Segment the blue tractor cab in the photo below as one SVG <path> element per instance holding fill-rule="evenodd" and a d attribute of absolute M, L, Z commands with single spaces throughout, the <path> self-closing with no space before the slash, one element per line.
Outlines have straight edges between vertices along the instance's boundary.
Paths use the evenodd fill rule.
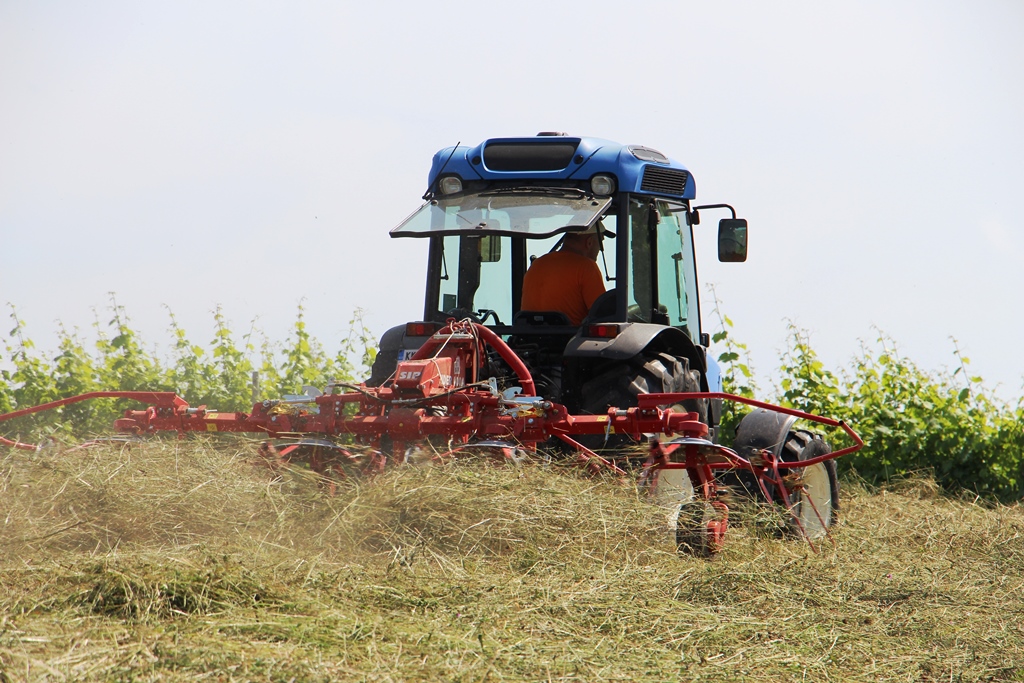
<path fill-rule="evenodd" d="M 694 178 L 686 167 L 652 148 L 555 133 L 542 133 L 534 137 L 490 139 L 474 147 L 459 145 L 434 154 L 423 205 L 391 232 L 392 237 L 422 238 L 430 241 L 423 320 L 385 333 L 369 384 L 386 383 L 399 358 L 411 356 L 434 328 L 450 318 L 471 318 L 503 336 L 527 364 L 544 396 L 566 404 L 572 411 L 599 414 L 614 406 L 636 405 L 636 394 L 666 391 L 718 391 L 721 387 L 717 365 L 707 356 L 708 336 L 701 327 L 692 227 L 699 222 L 699 209 L 728 209 L 732 215 L 719 223 L 719 258 L 730 262 L 746 259 L 746 223 L 728 205 L 690 206 L 695 196 Z M 579 326 L 555 311 L 526 311 L 521 308 L 523 279 L 534 259 L 558 248 L 566 233 L 594 231 L 603 237 L 598 262 L 606 288 Z M 691 407 L 715 430 L 719 406 L 697 402 Z"/>

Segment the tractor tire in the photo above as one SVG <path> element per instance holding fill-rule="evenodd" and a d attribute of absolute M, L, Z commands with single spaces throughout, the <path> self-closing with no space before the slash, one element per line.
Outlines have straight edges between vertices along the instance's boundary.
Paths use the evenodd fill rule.
<path fill-rule="evenodd" d="M 366 382 L 367 387 L 380 387 L 388 380 L 392 378 L 397 368 L 397 350 L 388 350 L 381 348 L 377 354 L 371 367 L 371 373 L 370 377 Z"/>
<path fill-rule="evenodd" d="M 599 415 L 606 414 L 610 407 L 625 408 L 636 406 L 638 402 L 637 397 L 642 394 L 670 392 L 700 392 L 700 371 L 690 369 L 688 359 L 665 353 L 643 353 L 630 361 L 611 365 L 581 386 L 581 413 Z M 605 450 L 617 448 L 633 443 L 631 439 L 623 435 L 610 435 L 607 440 L 602 436 L 580 437 L 579 442 L 593 450 Z M 708 405 L 706 400 L 689 400 L 673 408 L 680 412 L 697 412 L 700 420 L 706 424 L 708 420 Z"/>
<path fill-rule="evenodd" d="M 789 481 L 791 511 L 788 515 L 787 529 L 813 540 L 823 537 L 836 518 L 839 508 L 839 489 L 835 461 L 826 461 L 806 468 L 786 468 L 780 465 L 780 474 Z M 782 463 L 810 459 L 831 452 L 829 445 L 818 435 L 810 431 L 791 428 L 794 418 L 766 409 L 758 409 L 744 417 L 739 426 L 732 448 L 741 456 L 749 459 L 755 457 L 757 451 L 764 449 L 777 453 Z M 720 486 L 730 488 L 734 494 L 762 503 L 783 505 L 784 501 L 776 486 L 770 483 L 765 484 L 766 492 L 762 491 L 754 474 L 744 471 L 726 471 L 719 475 L 718 482 Z"/>
<path fill-rule="evenodd" d="M 605 414 L 610 407 L 629 407 L 637 405 L 637 397 L 642 394 L 669 392 L 700 391 L 699 371 L 689 369 L 688 359 L 664 353 L 651 354 L 642 354 L 630 362 L 613 365 L 600 374 L 584 383 L 581 388 L 582 401 L 582 412 L 590 414 Z M 705 401 L 691 400 L 681 406 L 689 412 L 698 412 L 701 421 L 707 422 L 707 406 Z"/>
<path fill-rule="evenodd" d="M 406 346 L 406 325 L 400 325 L 391 328 L 382 335 L 379 341 L 378 351 L 372 364 L 370 378 L 366 381 L 366 385 L 372 387 L 379 387 L 393 377 L 397 366 L 399 355 Z"/>

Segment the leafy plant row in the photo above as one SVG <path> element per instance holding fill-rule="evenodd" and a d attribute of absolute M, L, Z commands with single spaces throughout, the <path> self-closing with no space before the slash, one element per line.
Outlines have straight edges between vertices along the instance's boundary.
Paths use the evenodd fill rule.
<path fill-rule="evenodd" d="M 96 342 L 88 346 L 75 332 L 59 326 L 57 355 L 43 355 L 36 349 L 14 307 L 9 307 L 14 326 L 4 344 L 6 357 L 0 365 L 0 414 L 92 391 L 175 391 L 194 406 L 203 405 L 222 411 L 250 411 L 253 401 L 301 392 L 303 386 L 324 387 L 330 380 L 351 381 L 365 377 L 376 353 L 376 340 L 365 326 L 360 309 L 354 312 L 346 339 L 340 340 L 337 351 L 330 353 L 307 331 L 302 304 L 298 306 L 297 316 L 287 340 L 277 344 L 252 329 L 240 337 L 233 332 L 219 307 L 214 313 L 214 336 L 207 346 L 196 344 L 168 311 L 173 345 L 167 359 L 148 351 L 139 335 L 132 329 L 126 310 L 112 297 L 108 310 L 112 316 L 106 326 L 95 321 Z M 4 422 L 0 432 L 37 440 L 58 432 L 75 437 L 108 432 L 112 423 L 124 410 L 125 402 L 114 400 L 93 400 L 60 408 L 46 419 L 26 417 Z"/>
<path fill-rule="evenodd" d="M 767 399 L 790 408 L 844 420 L 855 428 L 866 444 L 861 451 L 836 461 L 841 471 L 854 471 L 870 483 L 884 482 L 911 474 L 932 475 L 941 486 L 953 491 L 971 491 L 989 499 L 1008 501 L 1024 498 L 1024 398 L 1012 403 L 1001 400 L 984 386 L 982 378 L 969 373 L 970 362 L 952 342 L 957 365 L 953 373 L 928 371 L 901 355 L 894 340 L 880 332 L 873 346 L 864 344 L 847 367 L 828 370 L 811 347 L 808 333 L 790 324 L 787 349 L 781 354 L 777 384 Z M 723 349 L 717 358 L 722 366 L 724 387 L 727 392 L 760 399 L 746 345 L 731 338 L 732 320 L 719 313 L 720 329 L 712 338 Z M 743 415 L 731 408 L 723 419 L 724 434 L 730 435 Z M 846 445 L 845 436 L 838 432 L 827 435 L 832 442 Z"/>
<path fill-rule="evenodd" d="M 949 490 L 972 490 L 990 499 L 1015 500 L 1024 497 L 1024 400 L 1007 404 L 985 388 L 981 378 L 969 375 L 969 361 L 953 343 L 958 366 L 952 373 L 927 371 L 901 355 L 894 341 L 881 333 L 873 346 L 864 345 L 846 368 L 826 369 L 811 346 L 808 333 L 791 325 L 787 349 L 781 355 L 776 387 L 765 393 L 757 388 L 746 345 L 731 337 L 732 322 L 717 310 L 720 330 L 713 336 L 726 391 L 844 420 L 856 428 L 867 447 L 839 461 L 839 465 L 876 484 L 912 473 L 928 473 Z M 353 314 L 348 335 L 332 354 L 307 332 L 302 305 L 287 340 L 275 344 L 252 330 L 239 337 L 231 330 L 220 308 L 214 312 L 214 336 L 207 346 L 194 343 L 169 313 L 173 344 L 169 358 L 161 359 L 147 351 L 124 310 L 112 297 L 107 326 L 95 322 L 97 341 L 89 348 L 75 332 L 59 328 L 57 355 L 43 355 L 35 348 L 13 306 L 10 315 L 15 324 L 5 343 L 6 357 L 0 368 L 0 413 L 90 391 L 107 390 L 174 390 L 192 405 L 204 405 L 221 410 L 248 410 L 253 400 L 300 392 L 304 385 L 323 387 L 329 380 L 356 381 L 367 377 L 376 352 L 376 341 L 364 325 L 359 309 Z M 77 437 L 106 431 L 126 405 L 109 399 L 67 406 L 47 421 L 25 418 L 4 423 L 0 433 L 34 439 L 58 432 Z M 725 444 L 744 413 L 727 404 L 723 420 Z M 253 371 L 259 374 L 259 387 L 253 390 Z M 834 433 L 830 437 L 837 445 L 845 437 Z"/>

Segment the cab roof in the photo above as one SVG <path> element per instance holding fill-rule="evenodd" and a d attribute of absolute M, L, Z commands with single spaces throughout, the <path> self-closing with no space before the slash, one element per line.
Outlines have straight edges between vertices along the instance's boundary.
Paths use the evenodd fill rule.
<path fill-rule="evenodd" d="M 435 193 L 439 177 L 457 175 L 465 181 L 564 180 L 585 181 L 599 173 L 615 177 L 619 191 L 623 191 L 682 199 L 694 199 L 695 185 L 692 175 L 686 167 L 654 149 L 637 145 L 626 145 L 598 138 L 570 136 L 552 133 L 541 133 L 533 137 L 491 138 L 474 147 L 459 145 L 441 149 L 434 156 L 428 179 L 428 194 Z"/>

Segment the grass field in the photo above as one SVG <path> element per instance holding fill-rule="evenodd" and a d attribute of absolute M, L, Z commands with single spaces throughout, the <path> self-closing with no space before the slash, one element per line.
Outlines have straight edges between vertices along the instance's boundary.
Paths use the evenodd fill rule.
<path fill-rule="evenodd" d="M 633 486 L 552 467 L 501 468 L 478 464 L 397 468 L 375 479 L 328 494 L 307 471 L 290 471 L 279 477 L 255 463 L 253 445 L 186 442 L 0 454 L 0 681 L 304 681 L 507 680 L 650 681 L 692 680 L 925 681 L 1024 680 L 1024 510 L 943 496 L 925 479 L 875 491 L 845 481 L 843 508 L 833 541 L 813 552 L 805 542 L 780 537 L 778 519 L 758 508 L 736 508 L 724 551 L 711 561 L 676 555 L 661 528 L 663 517 Z"/>

